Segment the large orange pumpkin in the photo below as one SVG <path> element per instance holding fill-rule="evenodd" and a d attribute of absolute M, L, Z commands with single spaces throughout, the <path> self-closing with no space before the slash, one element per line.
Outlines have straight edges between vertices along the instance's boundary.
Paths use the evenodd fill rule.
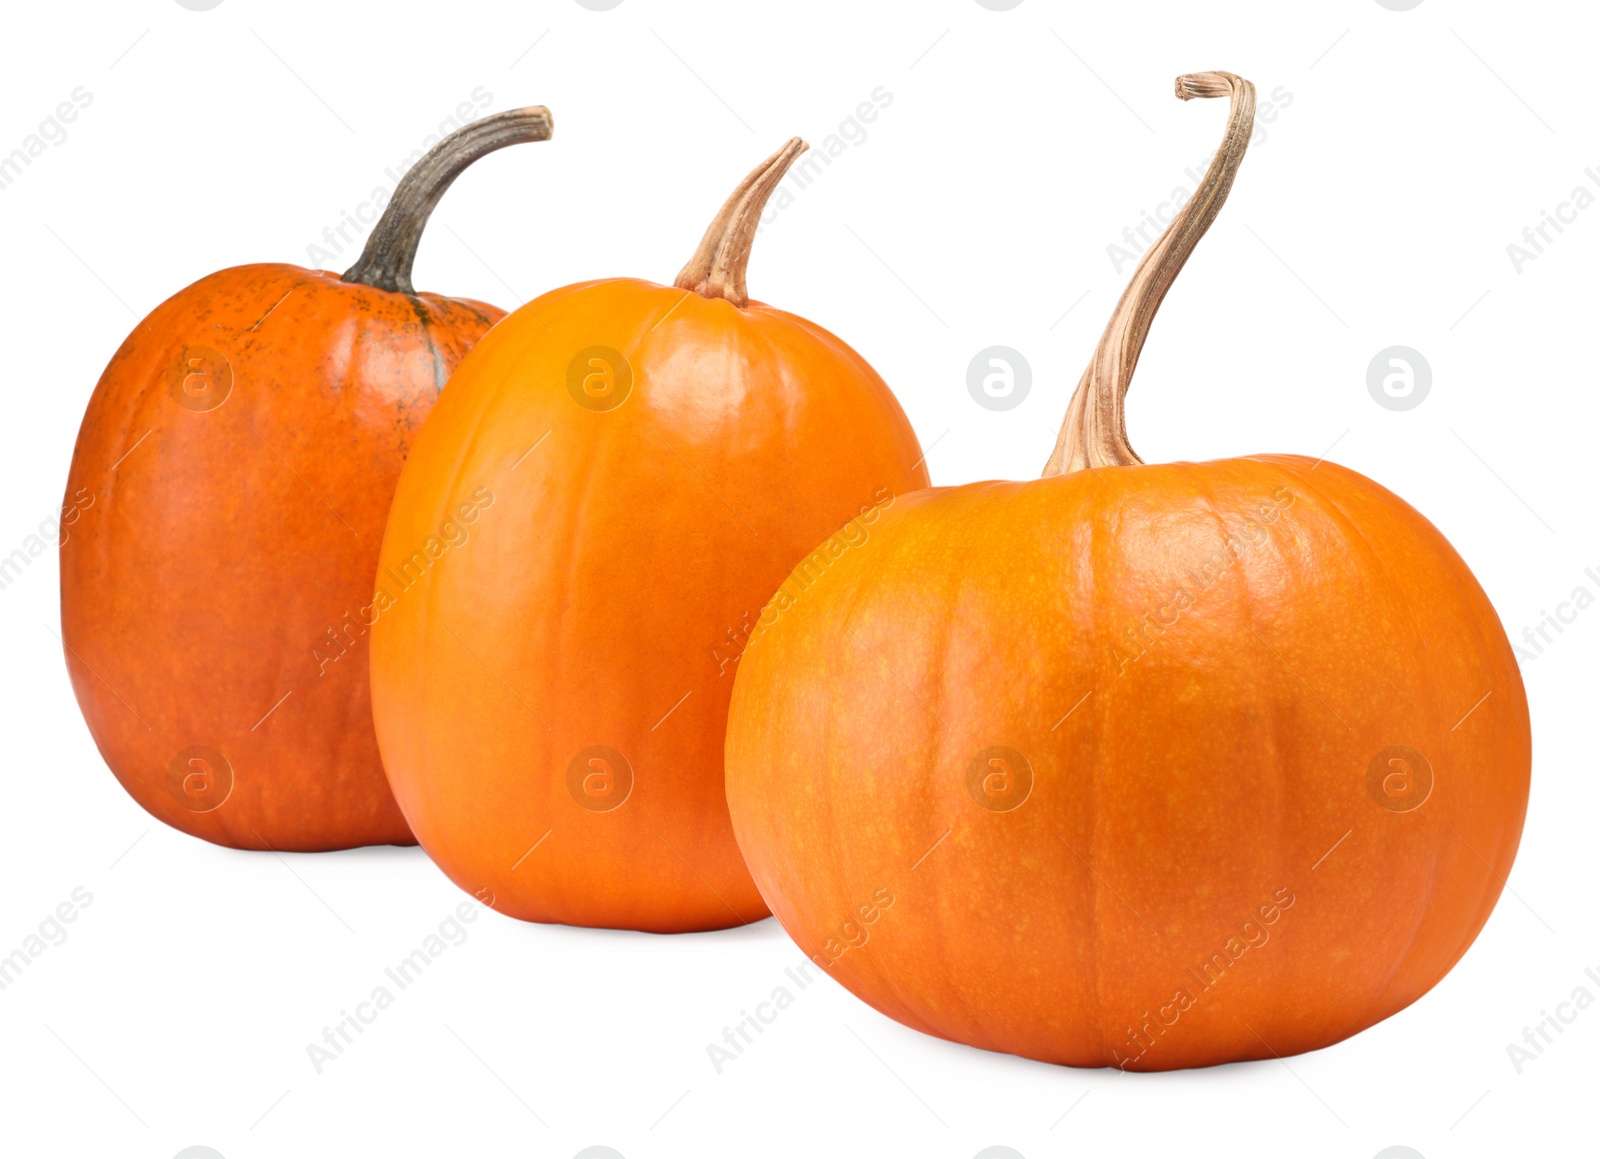
<path fill-rule="evenodd" d="M 917 439 L 884 382 L 847 344 L 809 321 L 748 299 L 744 273 L 763 204 L 805 145 L 795 139 L 751 174 L 728 201 L 674 287 L 618 278 L 556 289 L 511 314 L 465 360 L 424 428 L 398 485 L 377 575 L 379 614 L 372 636 L 374 714 L 386 769 L 402 810 L 422 845 L 454 881 L 504 912 L 526 920 L 671 932 L 727 927 L 767 916 L 733 840 L 722 783 L 725 712 L 739 656 L 763 600 L 803 554 L 852 515 L 927 484 Z M 812 566 L 827 570 L 849 546 L 840 540 L 820 548 Z"/>
<path fill-rule="evenodd" d="M 1157 1070 L 1293 1054 L 1336 1042 L 1407 1006 L 1439 981 L 1469 946 L 1493 908 L 1517 846 L 1529 791 L 1530 726 L 1519 672 L 1494 610 L 1462 560 L 1427 519 L 1373 481 L 1331 463 L 1288 454 L 1144 466 L 1125 439 L 1122 400 L 1158 303 L 1225 198 L 1249 138 L 1255 90 L 1227 73 L 1180 77 L 1180 98 L 1232 96 L 1226 139 L 1198 192 L 1139 267 L 1080 385 L 1044 479 L 935 489 L 898 499 L 818 584 L 796 577 L 779 590 L 741 664 L 728 726 L 726 786 L 736 834 L 763 897 L 804 951 L 862 999 L 909 1026 L 952 1040 L 1072 1066 Z"/>
<path fill-rule="evenodd" d="M 456 363 L 504 312 L 480 302 L 414 293 L 410 273 L 423 227 L 442 193 L 469 164 L 497 148 L 550 136 L 549 111 L 534 107 L 484 118 L 444 138 L 402 179 L 357 264 L 344 275 L 274 264 L 248 265 L 211 274 L 158 306 L 123 343 L 98 382 L 80 430 L 67 485 L 68 502 L 91 495 L 61 549 L 62 640 L 78 701 L 101 753 L 126 790 L 149 812 L 178 829 L 226 846 L 306 851 L 414 841 L 385 782 L 371 723 L 365 637 L 374 568 L 389 500 L 413 436 Z"/>

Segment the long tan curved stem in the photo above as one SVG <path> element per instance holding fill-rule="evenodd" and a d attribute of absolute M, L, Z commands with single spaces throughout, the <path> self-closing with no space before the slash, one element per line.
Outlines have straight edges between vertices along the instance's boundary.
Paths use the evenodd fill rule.
<path fill-rule="evenodd" d="M 696 252 L 677 277 L 674 286 L 698 293 L 708 298 L 722 298 L 743 309 L 749 302 L 746 274 L 754 237 L 767 202 L 796 159 L 810 147 L 797 136 L 791 139 L 745 178 L 724 205 L 705 233 Z"/>
<path fill-rule="evenodd" d="M 1124 400 L 1155 315 L 1177 275 L 1222 208 L 1247 149 L 1255 115 L 1255 87 L 1249 82 L 1227 72 L 1206 72 L 1177 77 L 1175 94 L 1181 99 L 1231 97 L 1231 106 L 1225 135 L 1198 191 L 1187 201 L 1157 241 L 1142 258 L 1119 303 L 1072 398 L 1053 453 L 1042 473 L 1046 477 L 1092 468 L 1142 463 L 1127 440 Z"/>
<path fill-rule="evenodd" d="M 368 240 L 360 259 L 340 278 L 343 282 L 364 284 L 392 292 L 413 294 L 412 267 L 429 217 L 448 188 L 469 166 L 488 154 L 514 144 L 548 140 L 554 127 L 549 109 L 539 105 L 488 115 L 445 136 L 407 171 Z"/>

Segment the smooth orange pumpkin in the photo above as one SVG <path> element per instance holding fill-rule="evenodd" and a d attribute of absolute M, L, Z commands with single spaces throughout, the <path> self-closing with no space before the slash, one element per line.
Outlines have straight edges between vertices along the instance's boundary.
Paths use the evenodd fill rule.
<path fill-rule="evenodd" d="M 371 636 L 374 714 L 386 770 L 405 816 L 423 846 L 452 880 L 503 912 L 526 920 L 671 932 L 729 927 L 767 916 L 736 847 L 724 800 L 722 758 L 726 708 L 738 657 L 762 601 L 803 555 L 849 517 L 928 482 L 917 440 L 886 384 L 850 346 L 811 322 L 748 299 L 744 272 L 763 205 L 805 144 L 795 139 L 750 175 L 729 200 L 673 288 L 626 278 L 583 283 L 549 292 L 510 315 L 464 361 L 419 437 L 396 490 L 377 577 L 379 615 Z M 819 549 L 815 566 L 830 567 L 841 543 Z"/>
<path fill-rule="evenodd" d="M 95 389 L 80 430 L 67 485 L 68 503 L 91 495 L 61 549 L 62 640 L 78 701 L 101 753 L 124 787 L 146 810 L 174 827 L 221 845 L 310 852 L 379 843 L 415 843 L 385 782 L 371 723 L 365 639 L 372 576 L 390 497 L 414 434 L 454 366 L 504 312 L 484 303 L 413 292 L 410 273 L 423 227 L 445 188 L 474 160 L 506 145 L 549 138 L 549 111 L 534 107 L 483 118 L 441 140 L 401 181 L 357 264 L 343 276 L 276 263 L 242 266 L 207 276 L 157 307 L 122 344 Z"/>
<path fill-rule="evenodd" d="M 1079 387 L 1045 479 L 936 489 L 898 499 L 819 582 L 795 576 L 778 592 L 740 666 L 727 737 L 727 792 L 737 838 L 764 898 L 805 952 L 863 1000 L 909 1026 L 959 1042 L 1067 1065 L 1157 1070 L 1286 1055 L 1332 1044 L 1407 1006 L 1440 980 L 1472 942 L 1493 908 L 1517 846 L 1529 792 L 1530 724 L 1518 670 L 1496 614 L 1466 565 L 1427 519 L 1372 481 L 1331 463 L 1287 454 L 1145 466 L 1127 444 L 1121 402 L 1158 303 L 1225 198 L 1250 136 L 1255 90 L 1229 73 L 1180 77 L 1180 98 L 1232 96 L 1226 140 L 1199 191 L 1141 264 Z"/>

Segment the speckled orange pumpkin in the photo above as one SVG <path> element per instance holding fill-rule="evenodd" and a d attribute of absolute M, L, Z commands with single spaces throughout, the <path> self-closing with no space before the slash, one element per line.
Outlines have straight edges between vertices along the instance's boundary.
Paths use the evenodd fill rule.
<path fill-rule="evenodd" d="M 929 490 L 895 500 L 824 576 L 793 575 L 768 608 L 742 662 L 731 706 L 726 757 L 728 800 L 738 840 L 763 897 L 807 955 L 867 1002 L 909 1026 L 959 1042 L 1073 1066 L 1160 1070 L 1293 1054 L 1334 1043 L 1407 1006 L 1439 981 L 1469 946 L 1494 907 L 1517 847 L 1529 791 L 1530 723 L 1518 669 L 1494 610 L 1461 558 L 1423 516 L 1374 482 L 1331 463 L 1288 454 L 1145 466 L 1126 443 L 1122 402 L 1156 307 L 1226 196 L 1252 129 L 1254 89 L 1228 73 L 1180 77 L 1179 96 L 1233 97 L 1227 138 L 1202 187 L 1142 262 L 1079 388 L 1044 479 Z"/>
<path fill-rule="evenodd" d="M 413 292 L 409 275 L 422 229 L 444 189 L 475 159 L 506 145 L 549 137 L 550 114 L 536 107 L 483 118 L 443 140 L 404 177 L 358 264 L 343 276 L 286 265 L 250 265 L 213 273 L 157 307 L 122 344 L 96 387 L 79 433 L 66 491 L 81 509 L 61 550 L 62 639 L 77 698 L 101 753 L 124 787 L 147 811 L 176 828 L 226 846 L 305 851 L 414 841 L 384 779 L 370 718 L 366 641 L 376 559 L 390 498 L 413 436 L 457 362 L 503 313 L 486 303 Z"/>

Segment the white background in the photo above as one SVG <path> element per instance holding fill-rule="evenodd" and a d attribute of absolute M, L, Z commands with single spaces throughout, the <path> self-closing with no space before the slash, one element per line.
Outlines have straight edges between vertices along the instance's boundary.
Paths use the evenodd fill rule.
<path fill-rule="evenodd" d="M 734 182 L 793 133 L 819 143 L 880 85 L 894 98 L 867 133 L 761 234 L 750 277 L 755 296 L 817 320 L 857 346 L 900 394 L 939 484 L 1038 474 L 1073 386 L 1124 281 L 1106 250 L 1215 149 L 1225 103 L 1173 100 L 1176 73 L 1221 67 L 1293 95 L 1247 158 L 1231 200 L 1165 304 L 1129 399 L 1131 440 L 1147 460 L 1324 451 L 1398 491 L 1438 524 L 1476 571 L 1515 640 L 1600 568 L 1593 506 L 1597 393 L 1594 328 L 1600 208 L 1586 211 L 1519 273 L 1506 248 L 1600 169 L 1591 5 L 1431 0 L 1399 13 L 1370 0 L 1093 4 L 1031 0 L 999 13 L 970 0 L 630 1 L 598 13 L 569 0 L 438 3 L 231 0 L 199 13 L 168 0 L 6 5 L 0 154 L 17 146 L 78 85 L 94 96 L 69 133 L 0 193 L 1 309 L 9 366 L 0 457 L 0 555 L 15 549 L 60 502 L 77 423 L 103 365 L 140 316 L 205 272 L 246 261 L 295 261 L 481 85 L 497 109 L 542 102 L 555 112 L 556 139 L 489 158 L 447 195 L 420 254 L 417 286 L 514 306 L 550 287 L 605 275 L 671 280 Z M 743 1056 L 716 1073 L 706 1050 L 802 957 L 774 921 L 731 932 L 670 938 L 526 925 L 488 913 L 320 1076 L 305 1051 L 465 898 L 414 848 L 278 857 L 218 849 L 154 823 L 117 787 L 80 722 L 57 639 L 57 570 L 52 551 L 0 593 L 7 772 L 0 828 L 0 955 L 81 885 L 95 900 L 0 999 L 0 1153 L 159 1157 L 202 1144 L 225 1156 L 571 1155 L 600 1144 L 626 1155 L 927 1155 L 964 1159 L 998 1144 L 1024 1155 L 1371 1157 L 1402 1144 L 1429 1158 L 1590 1153 L 1600 1005 L 1517 1074 L 1506 1047 L 1600 968 L 1600 927 L 1593 898 L 1598 611 L 1588 611 L 1525 668 L 1536 740 L 1532 802 L 1509 892 L 1455 972 L 1414 1007 L 1349 1041 L 1307 1057 L 1160 1075 L 1065 1070 L 931 1040 L 884 1018 L 827 980 L 803 991 Z M 991 345 L 1014 346 L 1032 364 L 1033 393 L 1003 414 L 979 408 L 966 391 L 967 362 Z M 1368 361 L 1397 343 L 1423 352 L 1435 378 L 1424 404 L 1396 414 L 1368 395 Z"/>

